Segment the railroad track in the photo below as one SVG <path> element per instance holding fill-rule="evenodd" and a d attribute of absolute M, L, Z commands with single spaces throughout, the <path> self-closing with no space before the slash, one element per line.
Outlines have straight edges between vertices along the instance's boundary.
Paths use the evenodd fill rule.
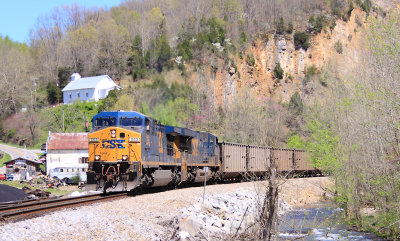
<path fill-rule="evenodd" d="M 79 206 L 85 204 L 116 199 L 126 197 L 129 193 L 115 193 L 106 195 L 102 194 L 96 194 L 77 197 L 46 200 L 25 201 L 5 204 L 0 204 L 0 221 L 15 221 L 35 217 L 50 211 L 55 211 L 53 210 L 69 207 Z"/>

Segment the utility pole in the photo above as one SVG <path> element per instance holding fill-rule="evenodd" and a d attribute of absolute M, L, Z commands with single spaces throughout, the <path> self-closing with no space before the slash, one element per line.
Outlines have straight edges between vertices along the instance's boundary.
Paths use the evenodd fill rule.
<path fill-rule="evenodd" d="M 65 132 L 64 125 L 64 110 L 62 110 L 62 115 L 63 129 L 62 127 L 63 134 Z"/>

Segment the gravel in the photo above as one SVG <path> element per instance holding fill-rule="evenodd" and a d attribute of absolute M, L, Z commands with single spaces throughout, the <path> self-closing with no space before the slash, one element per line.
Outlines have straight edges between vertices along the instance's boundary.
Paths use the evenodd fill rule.
<path fill-rule="evenodd" d="M 0 224 L 0 240 L 94 240 L 166 240 L 170 239 L 175 229 L 181 221 L 190 216 L 195 217 L 201 226 L 214 231 L 223 231 L 234 230 L 243 216 L 244 211 L 250 206 L 244 222 L 251 222 L 251 217 L 256 211 L 258 207 L 250 205 L 258 196 L 253 194 L 263 190 L 263 182 L 251 183 L 242 183 L 211 185 L 206 187 L 206 201 L 202 204 L 203 187 L 196 187 L 174 190 L 158 193 L 148 194 L 74 208 L 62 210 L 39 217 L 14 223 Z M 289 210 L 290 206 L 285 203 L 294 203 L 293 206 L 302 205 L 312 202 L 319 202 L 321 197 L 318 185 L 325 182 L 329 182 L 327 178 L 309 178 L 307 179 L 291 179 L 282 185 L 281 206 L 281 211 Z M 295 196 L 305 190 L 307 197 L 302 199 Z M 187 237 L 191 232 L 179 232 L 180 237 Z M 220 222 L 227 224 L 222 227 L 218 227 Z M 312 195 L 313 189 L 316 194 Z"/>

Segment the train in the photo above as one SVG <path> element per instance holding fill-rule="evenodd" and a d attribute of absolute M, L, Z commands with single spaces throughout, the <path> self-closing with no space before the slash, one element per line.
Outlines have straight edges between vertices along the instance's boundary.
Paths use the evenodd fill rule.
<path fill-rule="evenodd" d="M 217 136 L 207 132 L 198 131 L 187 128 L 164 125 L 155 119 L 138 112 L 130 111 L 111 111 L 98 113 L 92 119 L 93 127 L 88 136 L 89 148 L 86 190 L 117 191 L 130 191 L 138 188 L 149 187 L 176 186 L 209 181 L 215 181 L 238 180 L 251 177 L 256 178 L 263 178 L 271 163 L 275 163 L 276 170 L 282 173 L 297 173 L 303 175 L 307 175 L 319 172 L 308 161 L 306 150 L 286 149 L 223 142 L 219 142 Z"/>

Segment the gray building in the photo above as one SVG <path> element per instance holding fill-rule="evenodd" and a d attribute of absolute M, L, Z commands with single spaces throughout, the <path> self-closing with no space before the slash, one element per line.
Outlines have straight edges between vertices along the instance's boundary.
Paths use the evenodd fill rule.
<path fill-rule="evenodd" d="M 26 159 L 21 157 L 14 159 L 7 162 L 5 162 L 6 166 L 6 175 L 8 176 L 12 176 L 14 181 L 15 180 L 29 180 L 33 177 L 39 172 L 40 172 L 40 168 L 41 162 L 39 161 Z"/>

